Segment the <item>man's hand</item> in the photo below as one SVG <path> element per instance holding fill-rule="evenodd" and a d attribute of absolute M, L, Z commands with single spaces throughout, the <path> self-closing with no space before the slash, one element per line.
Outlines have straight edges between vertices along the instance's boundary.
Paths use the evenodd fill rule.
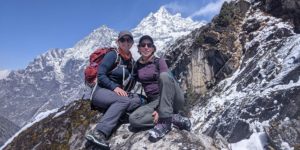
<path fill-rule="evenodd" d="M 127 92 L 120 88 L 121 87 L 116 87 L 114 90 L 115 93 L 117 93 L 117 95 L 122 96 L 128 96 Z"/>
<path fill-rule="evenodd" d="M 158 112 L 156 111 L 155 110 L 152 114 L 153 120 L 155 124 L 158 122 L 159 116 Z"/>

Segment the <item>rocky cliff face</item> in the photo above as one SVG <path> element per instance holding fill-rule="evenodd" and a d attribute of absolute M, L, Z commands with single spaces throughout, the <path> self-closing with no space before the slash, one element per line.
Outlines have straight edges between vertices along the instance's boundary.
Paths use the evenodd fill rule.
<path fill-rule="evenodd" d="M 279 17 L 286 21 L 288 21 L 294 24 L 295 30 L 296 33 L 300 33 L 300 17 L 299 19 L 300 11 L 300 1 L 294 0 L 263 0 L 262 3 L 262 9 L 267 12 L 277 17 Z"/>
<path fill-rule="evenodd" d="M 19 127 L 7 119 L 1 116 L 0 117 L 0 136 L 1 134 L 0 139 L 0 146 L 2 146 L 10 137 L 14 135 L 15 132 L 19 130 Z"/>
<path fill-rule="evenodd" d="M 219 15 L 214 18 L 212 22 L 201 28 L 194 31 L 185 37 L 178 40 L 174 44 L 169 47 L 166 56 L 173 69 L 174 74 L 179 78 L 182 79 L 182 86 L 191 93 L 204 95 L 208 89 L 235 71 L 239 66 L 239 61 L 242 56 L 242 45 L 239 39 L 242 29 L 241 27 L 246 14 L 250 6 L 250 3 L 246 1 L 239 1 L 237 2 L 233 2 L 229 4 L 226 1 L 223 6 Z"/>
<path fill-rule="evenodd" d="M 299 89 L 300 83 L 299 79 L 300 73 L 300 36 L 297 34 L 299 26 L 297 22 L 299 8 L 298 1 L 288 1 L 289 4 L 293 3 L 293 6 L 288 6 L 287 1 L 245 1 L 241 0 L 228 3 L 224 3 L 219 15 L 214 18 L 213 21 L 204 27 L 194 31 L 187 36 L 176 41 L 176 44 L 170 46 L 166 56 L 172 66 L 174 74 L 180 79 L 189 99 L 194 106 L 192 112 L 195 126 L 194 129 L 196 133 L 204 133 L 208 135 L 219 133 L 226 138 L 228 142 L 233 143 L 249 137 L 253 133 L 258 132 L 262 132 L 266 133 L 272 144 L 276 149 L 285 149 L 284 145 L 287 143 L 293 147 L 299 148 L 299 135 L 299 115 L 295 112 L 299 112 Z M 284 10 L 284 13 L 278 13 L 278 10 Z"/>

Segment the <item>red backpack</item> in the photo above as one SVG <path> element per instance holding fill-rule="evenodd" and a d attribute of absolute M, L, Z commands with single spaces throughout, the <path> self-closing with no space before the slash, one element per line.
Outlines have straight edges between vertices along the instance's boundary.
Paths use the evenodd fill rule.
<path fill-rule="evenodd" d="M 116 65 L 117 64 L 118 58 L 119 56 L 117 51 L 116 48 L 100 48 L 98 49 L 97 49 L 90 55 L 89 64 L 85 69 L 84 71 L 85 77 L 85 84 L 89 86 L 90 87 L 94 87 L 96 83 L 97 76 L 97 72 L 99 64 L 101 63 L 105 55 L 106 54 L 111 51 L 114 50 L 117 52 L 117 58 L 115 63 Z M 117 66 L 115 65 L 115 66 L 113 68 Z"/>

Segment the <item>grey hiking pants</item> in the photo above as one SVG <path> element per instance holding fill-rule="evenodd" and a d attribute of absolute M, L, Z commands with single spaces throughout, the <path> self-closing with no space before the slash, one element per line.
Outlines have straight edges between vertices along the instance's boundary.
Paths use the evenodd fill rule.
<path fill-rule="evenodd" d="M 182 110 L 184 105 L 184 97 L 183 93 L 180 88 L 178 83 L 176 82 L 174 78 L 170 76 L 171 75 L 166 72 L 164 72 L 160 74 L 159 82 L 160 84 L 160 96 L 155 100 L 145 105 L 140 107 L 132 113 L 129 117 L 129 122 L 132 127 L 137 128 L 149 127 L 153 127 L 154 125 L 152 114 L 153 113 L 155 108 L 158 106 L 157 110 L 160 118 L 167 118 L 172 117 L 172 114 L 177 113 L 178 113 L 178 111 Z"/>
<path fill-rule="evenodd" d="M 122 96 L 117 95 L 115 92 L 104 88 L 97 87 L 93 95 L 92 100 L 93 105 L 98 107 L 100 108 L 107 109 L 106 111 L 98 123 L 96 127 L 96 129 L 100 131 L 106 135 L 108 137 L 111 133 L 113 129 L 117 124 L 120 117 L 127 111 L 129 112 L 132 111 L 138 107 L 139 107 L 141 102 L 139 97 L 137 94 L 133 94 L 128 97 Z"/>

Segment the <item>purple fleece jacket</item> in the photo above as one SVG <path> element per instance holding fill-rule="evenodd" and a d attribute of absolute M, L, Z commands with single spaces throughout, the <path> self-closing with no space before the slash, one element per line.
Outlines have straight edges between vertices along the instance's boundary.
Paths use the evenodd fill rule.
<path fill-rule="evenodd" d="M 151 61 L 145 64 L 143 64 L 138 61 L 137 62 L 137 80 L 141 83 L 148 98 L 150 98 L 150 100 L 153 100 L 157 98 L 159 94 L 159 84 L 158 79 L 159 81 L 159 74 L 162 72 L 166 72 L 168 71 L 168 67 L 164 58 L 160 58 L 154 57 Z M 154 63 L 158 61 L 159 65 L 158 66 Z"/>

